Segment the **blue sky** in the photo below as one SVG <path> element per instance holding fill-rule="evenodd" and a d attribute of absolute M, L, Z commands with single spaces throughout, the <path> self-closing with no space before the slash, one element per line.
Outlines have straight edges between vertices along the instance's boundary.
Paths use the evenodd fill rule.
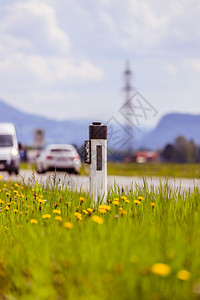
<path fill-rule="evenodd" d="M 200 95 L 200 0 L 194 0 L 95 0 L 46 0 L 34 0 L 14 1 L 0 0 L 0 97 L 6 102 L 27 112 L 38 114 L 55 119 L 65 119 L 86 118 L 90 120 L 101 120 L 105 121 L 112 117 L 120 118 L 119 110 L 124 101 L 123 89 L 124 83 L 123 72 L 128 59 L 134 75 L 132 83 L 139 91 L 158 112 L 156 116 L 150 116 L 142 122 L 142 126 L 155 125 L 164 114 L 171 112 L 200 113 L 199 99 Z"/>

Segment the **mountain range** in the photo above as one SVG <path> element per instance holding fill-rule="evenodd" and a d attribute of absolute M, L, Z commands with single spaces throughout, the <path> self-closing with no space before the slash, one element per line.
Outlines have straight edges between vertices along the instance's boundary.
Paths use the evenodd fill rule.
<path fill-rule="evenodd" d="M 4 101 L 0 99 L 0 122 L 11 122 L 15 125 L 19 142 L 28 145 L 33 145 L 33 133 L 34 129 L 45 129 L 45 140 L 46 144 L 55 143 L 68 143 L 77 145 L 79 148 L 88 138 L 88 126 L 91 125 L 91 120 L 80 119 L 76 120 L 65 120 L 59 121 L 23 112 L 9 105 Z M 172 113 L 164 116 L 157 125 L 156 127 L 150 130 L 143 128 L 139 133 L 133 132 L 133 148 L 143 148 L 152 150 L 161 149 L 168 143 L 173 143 L 176 137 L 182 135 L 189 140 L 193 140 L 200 146 L 200 115 L 183 114 L 177 113 Z M 124 126 L 117 122 L 108 122 L 108 144 L 110 148 L 122 149 L 125 143 L 124 140 L 126 134 L 126 130 Z"/>

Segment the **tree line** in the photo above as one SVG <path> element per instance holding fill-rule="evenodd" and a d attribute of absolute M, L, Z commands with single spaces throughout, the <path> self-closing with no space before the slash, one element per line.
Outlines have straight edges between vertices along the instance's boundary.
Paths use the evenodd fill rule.
<path fill-rule="evenodd" d="M 187 163 L 193 163 L 200 162 L 200 149 L 198 145 L 192 140 L 188 140 L 183 136 L 178 136 L 175 140 L 173 144 L 167 144 L 160 154 L 162 159 L 167 162 Z"/>

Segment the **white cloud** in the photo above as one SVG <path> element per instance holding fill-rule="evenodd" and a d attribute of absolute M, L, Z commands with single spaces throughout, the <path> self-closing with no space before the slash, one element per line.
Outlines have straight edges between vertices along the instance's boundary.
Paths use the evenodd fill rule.
<path fill-rule="evenodd" d="M 41 51 L 45 50 L 47 54 L 52 51 L 60 52 L 61 54 L 65 54 L 69 52 L 70 46 L 70 41 L 67 33 L 62 30 L 58 25 L 54 9 L 49 5 L 37 0 L 30 0 L 25 2 L 21 1 L 17 2 L 13 5 L 7 6 L 8 14 L 2 19 L 0 24 L 1 28 L 0 32 L 8 35 L 6 36 L 22 39 L 28 41 L 32 44 L 33 50 L 37 51 Z"/>
<path fill-rule="evenodd" d="M 200 73 L 200 59 L 185 59 L 182 63 L 183 65 L 186 69 L 190 69 L 199 73 Z"/>
<path fill-rule="evenodd" d="M 166 70 L 169 74 L 176 75 L 177 73 L 177 68 L 173 65 L 175 64 L 169 63 L 165 64 L 164 65 L 164 70 Z"/>

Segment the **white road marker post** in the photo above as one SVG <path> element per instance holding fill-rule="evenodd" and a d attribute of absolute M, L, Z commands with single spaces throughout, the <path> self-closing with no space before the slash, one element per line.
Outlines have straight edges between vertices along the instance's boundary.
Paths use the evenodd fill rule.
<path fill-rule="evenodd" d="M 93 197 L 93 202 L 94 204 L 102 202 L 105 203 L 107 196 L 107 126 L 101 124 L 101 122 L 93 122 L 91 126 L 89 126 L 89 140 L 85 142 L 85 162 L 90 164 L 90 192 Z"/>

